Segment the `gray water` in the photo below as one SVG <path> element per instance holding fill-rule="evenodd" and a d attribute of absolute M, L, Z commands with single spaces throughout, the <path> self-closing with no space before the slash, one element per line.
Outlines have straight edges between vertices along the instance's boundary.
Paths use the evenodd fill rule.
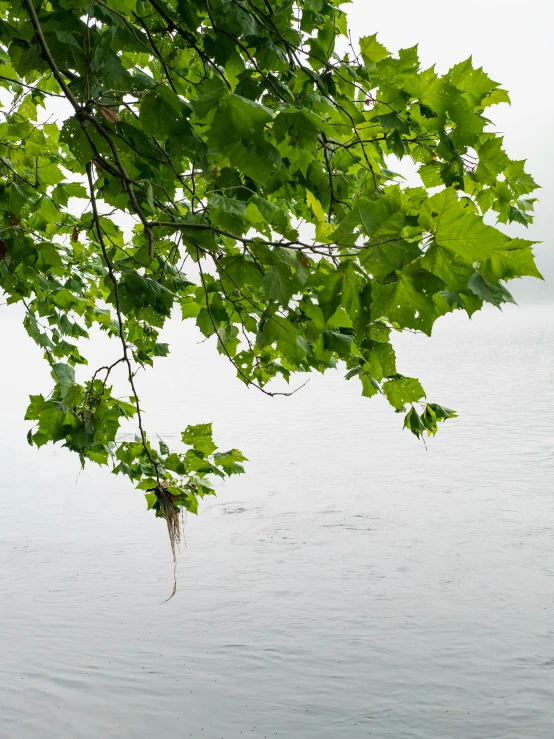
<path fill-rule="evenodd" d="M 221 446 L 238 445 L 250 459 L 247 476 L 233 480 L 186 522 L 186 543 L 179 560 L 179 590 L 171 602 L 172 568 L 164 524 L 146 512 L 142 495 L 100 469 L 79 473 L 75 460 L 62 450 L 27 448 L 22 418 L 27 393 L 49 387 L 47 379 L 36 368 L 36 352 L 10 319 L 1 326 L 9 353 L 4 360 L 0 542 L 0 736 L 19 739 L 205 738 L 358 739 L 369 736 L 396 739 L 552 739 L 554 730 L 554 311 L 513 309 L 477 317 L 473 321 L 445 320 L 434 338 L 404 336 L 399 346 L 400 370 L 419 373 L 432 399 L 457 409 L 461 415 L 425 447 L 401 428 L 401 419 L 380 402 L 361 398 L 355 381 L 345 382 L 338 373 L 314 379 L 293 398 L 271 400 L 241 386 L 222 357 L 189 330 L 156 372 L 140 376 L 149 409 L 147 424 L 172 442 L 186 424 L 212 420 Z"/>

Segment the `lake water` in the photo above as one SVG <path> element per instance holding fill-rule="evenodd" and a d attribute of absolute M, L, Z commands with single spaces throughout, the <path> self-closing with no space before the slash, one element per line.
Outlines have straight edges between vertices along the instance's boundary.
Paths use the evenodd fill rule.
<path fill-rule="evenodd" d="M 401 419 L 378 400 L 361 399 L 356 381 L 344 382 L 340 372 L 314 379 L 295 397 L 270 399 L 241 386 L 222 357 L 187 328 L 181 340 L 173 327 L 174 354 L 139 380 L 149 409 L 147 425 L 171 442 L 187 424 L 213 420 L 216 440 L 239 448 L 249 457 L 248 474 L 225 485 L 218 498 L 204 501 L 199 518 L 189 517 L 178 569 L 179 589 L 171 602 L 172 566 L 164 524 L 146 512 L 142 495 L 104 471 L 92 468 L 79 475 L 77 462 L 61 449 L 28 449 L 22 419 L 27 392 L 49 387 L 43 371 L 36 368 L 36 352 L 10 318 L 1 324 L 4 335 L 0 563 L 0 737 L 19 739 L 205 738 L 356 739 L 551 739 L 554 734 L 554 310 L 511 309 L 466 320 L 445 320 L 434 338 L 404 336 L 399 346 L 400 370 L 420 376 L 431 399 L 457 409 L 461 415 L 425 447 L 401 428 Z"/>

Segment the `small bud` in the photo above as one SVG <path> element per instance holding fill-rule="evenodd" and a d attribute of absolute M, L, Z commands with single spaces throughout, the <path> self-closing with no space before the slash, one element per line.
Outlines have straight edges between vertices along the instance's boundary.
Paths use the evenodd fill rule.
<path fill-rule="evenodd" d="M 118 115 L 115 111 L 108 107 L 100 104 L 100 110 L 104 118 L 110 123 L 115 124 L 120 120 Z"/>

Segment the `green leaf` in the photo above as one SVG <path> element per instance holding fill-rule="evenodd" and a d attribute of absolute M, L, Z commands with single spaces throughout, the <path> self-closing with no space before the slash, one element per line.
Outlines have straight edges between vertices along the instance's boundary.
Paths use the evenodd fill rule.
<path fill-rule="evenodd" d="M 396 360 L 393 347 L 387 343 L 375 345 L 365 357 L 366 361 L 363 369 L 378 382 L 382 382 L 383 378 L 395 374 L 396 370 Z"/>
<path fill-rule="evenodd" d="M 298 286 L 291 269 L 280 263 L 269 267 L 264 277 L 262 284 L 263 289 L 268 299 L 273 300 L 282 305 L 286 305 L 290 301 Z"/>
<path fill-rule="evenodd" d="M 75 370 L 70 366 L 63 363 L 58 363 L 53 365 L 51 375 L 59 386 L 63 396 L 65 396 L 68 391 L 75 383 Z"/>
<path fill-rule="evenodd" d="M 340 305 L 342 298 L 342 294 L 343 274 L 337 271 L 326 276 L 323 283 L 323 287 L 318 297 L 318 301 L 321 312 L 326 323 L 331 319 Z"/>
<path fill-rule="evenodd" d="M 544 279 L 536 266 L 533 253 L 531 247 L 535 242 L 531 242 L 520 239 L 513 239 L 506 244 L 504 248 L 493 250 L 488 260 L 483 264 L 482 273 L 491 283 L 498 283 L 499 280 L 507 280 L 525 276 L 531 276 L 540 279 Z"/>
<path fill-rule="evenodd" d="M 197 317 L 201 310 L 200 306 L 196 303 L 194 299 L 190 298 L 183 298 L 181 302 L 181 308 L 182 318 L 184 319 L 192 317 Z"/>
<path fill-rule="evenodd" d="M 417 438 L 421 438 L 425 430 L 425 425 L 422 420 L 421 417 L 413 406 L 409 411 L 405 417 L 404 424 L 404 428 L 409 429 Z"/>
<path fill-rule="evenodd" d="M 334 130 L 323 117 L 306 108 L 298 108 L 288 107 L 280 111 L 274 119 L 272 129 L 278 145 L 278 149 L 282 157 L 288 160 L 293 171 L 299 170 L 305 177 L 309 167 L 317 157 L 317 144 L 319 136 L 323 133 L 330 136 L 334 136 Z"/>
<path fill-rule="evenodd" d="M 442 287 L 443 283 L 428 272 L 421 271 L 413 274 L 401 274 L 398 279 L 387 284 L 374 286 L 373 312 L 377 316 L 383 316 L 405 328 L 419 329 L 430 336 L 434 321 L 438 316 L 438 310 L 433 298 L 434 293 L 439 292 Z"/>
<path fill-rule="evenodd" d="M 75 47 L 80 50 L 82 49 L 82 44 L 75 34 L 69 31 L 64 30 L 60 29 L 56 29 L 53 31 L 59 41 L 63 44 L 70 45 Z"/>
<path fill-rule="evenodd" d="M 212 439 L 212 424 L 210 423 L 188 426 L 182 434 L 182 441 L 196 450 L 204 454 L 211 454 L 217 448 Z"/>
<path fill-rule="evenodd" d="M 366 247 L 360 256 L 360 260 L 365 269 L 375 277 L 382 277 L 394 271 L 399 270 L 411 263 L 421 255 L 421 251 L 419 247 L 416 243 L 407 241 L 403 239 L 390 239 L 389 241 L 385 240 L 380 244 L 372 246 L 371 244 Z"/>
<path fill-rule="evenodd" d="M 363 370 L 360 374 L 360 378 L 362 385 L 362 396 L 370 398 L 379 393 L 380 389 L 379 383 L 372 377 Z"/>
<path fill-rule="evenodd" d="M 474 271 L 473 267 L 468 263 L 462 259 L 457 258 L 452 252 L 437 244 L 432 244 L 421 260 L 421 263 L 424 268 L 441 279 L 447 287 L 454 291 L 464 290 L 467 286 L 468 281 Z"/>
<path fill-rule="evenodd" d="M 361 222 L 366 234 L 374 240 L 382 239 L 391 236 L 399 236 L 406 222 L 406 217 L 403 209 L 400 189 L 395 187 L 375 201 L 359 200 L 358 205 Z"/>
<path fill-rule="evenodd" d="M 383 392 L 389 402 L 395 409 L 400 410 L 404 409 L 405 404 L 410 404 L 418 401 L 425 396 L 425 392 L 418 379 L 403 377 L 399 379 L 392 379 L 385 382 L 382 387 Z"/>
<path fill-rule="evenodd" d="M 218 151 L 227 156 L 232 165 L 239 167 L 253 179 L 263 182 L 281 161 L 278 152 L 264 137 L 264 127 L 272 118 L 272 111 L 262 105 L 237 95 L 231 94 L 222 99 L 218 107 L 208 134 L 208 142 L 212 151 Z"/>
<path fill-rule="evenodd" d="M 308 205 L 311 209 L 315 217 L 318 222 L 325 222 L 325 214 L 321 205 L 319 201 L 308 189 L 306 192 Z"/>
<path fill-rule="evenodd" d="M 241 463 L 248 460 L 241 452 L 236 449 L 231 449 L 230 451 L 224 452 L 218 452 L 213 455 L 215 465 L 222 468 L 227 476 L 244 473 L 244 468 Z"/>
<path fill-rule="evenodd" d="M 215 322 L 209 311 L 205 308 L 201 308 L 197 314 L 197 318 L 196 323 L 202 334 L 208 338 L 216 333 L 216 326 L 213 326 Z"/>
<path fill-rule="evenodd" d="M 351 350 L 354 337 L 351 335 L 333 331 L 325 331 L 323 335 L 324 339 L 324 345 L 325 349 L 336 353 L 341 357 L 345 358 L 351 354 Z"/>
<path fill-rule="evenodd" d="M 498 87 L 498 83 L 491 80 L 482 68 L 474 69 L 471 57 L 470 58 L 454 66 L 447 75 L 450 82 L 459 90 L 463 92 L 464 96 L 471 108 L 481 105 L 483 100 L 488 96 Z"/>
<path fill-rule="evenodd" d="M 360 38 L 360 49 L 363 61 L 368 69 L 373 69 L 376 64 L 390 55 L 386 48 L 377 40 L 377 34 Z"/>
<path fill-rule="evenodd" d="M 485 224 L 480 216 L 478 216 L 470 202 L 460 200 L 453 189 L 448 188 L 423 202 L 422 213 L 419 220 L 422 226 L 428 226 L 434 234 L 436 243 L 452 253 L 456 257 L 460 258 L 469 264 L 485 261 L 489 257 L 493 250 L 501 248 L 509 241 L 509 237 L 493 227 Z"/>
<path fill-rule="evenodd" d="M 502 103 L 506 103 L 510 104 L 511 100 L 509 95 L 507 91 L 503 89 L 495 89 L 488 95 L 483 99 L 482 104 L 483 108 L 494 105 Z"/>
<path fill-rule="evenodd" d="M 470 279 L 468 284 L 471 291 L 481 299 L 498 307 L 503 303 L 509 302 L 515 304 L 515 300 L 506 288 L 500 284 L 495 285 L 490 283 L 479 273 L 475 272 Z"/>
<path fill-rule="evenodd" d="M 477 149 L 479 158 L 479 162 L 476 172 L 476 177 L 479 181 L 487 183 L 494 182 L 498 176 L 510 162 L 502 148 L 503 138 L 491 136 Z"/>

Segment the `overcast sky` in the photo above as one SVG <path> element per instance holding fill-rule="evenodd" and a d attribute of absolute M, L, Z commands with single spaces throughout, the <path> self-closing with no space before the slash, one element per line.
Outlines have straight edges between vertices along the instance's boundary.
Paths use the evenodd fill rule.
<path fill-rule="evenodd" d="M 527 0 L 521 3 L 510 0 L 466 0 L 459 2 L 444 0 L 395 0 L 388 2 L 354 0 L 350 5 L 345 5 L 353 38 L 378 32 L 379 39 L 391 53 L 418 43 L 421 62 L 425 67 L 436 64 L 438 72 L 444 72 L 456 63 L 472 56 L 477 66 L 483 66 L 486 72 L 510 92 L 512 105 L 495 106 L 489 110 L 498 130 L 505 134 L 505 148 L 511 159 L 528 159 L 528 169 L 543 189 L 534 193 L 542 201 L 536 205 L 535 224 L 528 229 L 518 226 L 509 227 L 512 234 L 545 242 L 536 248 L 537 262 L 548 283 L 528 279 L 510 284 L 521 305 L 534 298 L 554 299 L 554 98 L 552 92 L 552 79 L 554 75 L 554 0 Z"/>

